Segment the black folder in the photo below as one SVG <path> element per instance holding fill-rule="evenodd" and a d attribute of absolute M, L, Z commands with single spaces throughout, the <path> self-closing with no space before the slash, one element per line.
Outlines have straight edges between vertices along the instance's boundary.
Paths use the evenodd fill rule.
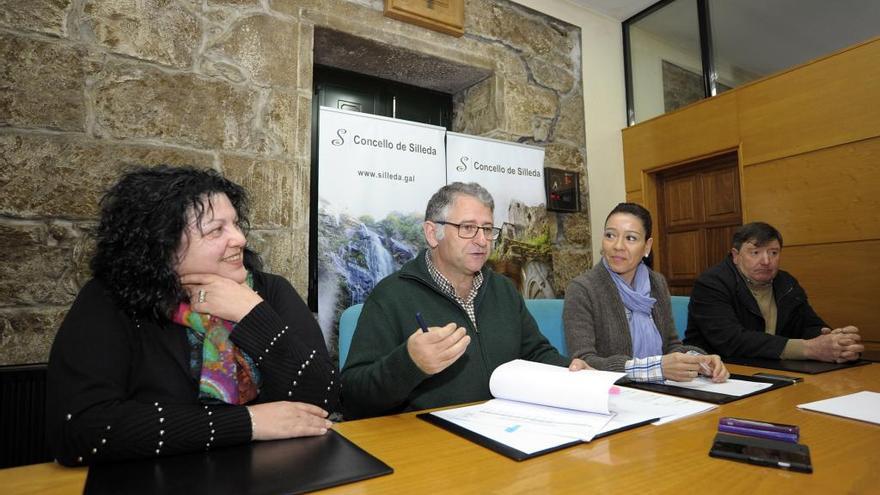
<path fill-rule="evenodd" d="M 776 380 L 769 378 L 750 376 L 745 375 L 731 374 L 729 378 L 747 381 L 771 383 L 770 387 L 748 394 L 741 396 L 735 396 L 680 387 L 665 385 L 661 383 L 656 383 L 636 382 L 623 378 L 616 383 L 631 388 L 635 388 L 658 393 L 682 397 L 699 401 L 717 404 L 724 404 L 767 392 L 793 384 L 793 382 L 788 380 Z"/>
<path fill-rule="evenodd" d="M 228 493 L 243 494 L 292 494 L 312 491 L 392 473 L 393 469 L 331 429 L 326 435 L 265 442 L 257 442 L 200 453 L 115 463 L 95 465 L 89 468 L 84 494 L 138 494 L 179 493 L 189 495 Z"/>
<path fill-rule="evenodd" d="M 576 440 L 558 445 L 550 448 L 532 453 L 526 453 L 505 444 L 484 436 L 438 416 L 428 413 L 420 413 L 417 417 L 436 426 L 440 427 L 479 445 L 517 461 L 521 461 L 543 455 L 587 442 L 580 440 Z M 594 435 L 593 440 L 648 424 L 660 418 L 653 418 L 640 422 L 626 425 L 614 430 L 604 432 Z"/>
<path fill-rule="evenodd" d="M 722 359 L 726 363 L 793 372 L 808 374 L 815 374 L 858 366 L 869 364 L 872 361 L 864 360 L 860 360 L 844 363 L 834 363 L 806 360 L 786 360 L 762 358 L 726 357 Z"/>

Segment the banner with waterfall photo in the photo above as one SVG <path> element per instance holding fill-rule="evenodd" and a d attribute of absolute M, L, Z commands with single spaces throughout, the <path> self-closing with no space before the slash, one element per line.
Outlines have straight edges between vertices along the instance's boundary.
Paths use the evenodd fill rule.
<path fill-rule="evenodd" d="M 335 354 L 339 315 L 349 306 L 363 302 L 379 280 L 396 271 L 407 261 L 415 257 L 424 244 L 422 228 L 425 207 L 431 195 L 446 183 L 444 137 L 446 128 L 366 114 L 321 107 L 319 111 L 318 160 L 318 319 L 331 353 Z"/>
<path fill-rule="evenodd" d="M 525 298 L 556 298 L 552 280 L 552 259 L 550 253 L 549 223 L 546 208 L 544 177 L 544 149 L 539 147 L 463 134 L 448 132 L 446 143 L 447 181 L 477 182 L 487 189 L 493 196 L 495 204 L 494 219 L 495 225 L 502 227 L 502 235 L 496 242 L 489 262 L 492 268 L 514 280 Z"/>

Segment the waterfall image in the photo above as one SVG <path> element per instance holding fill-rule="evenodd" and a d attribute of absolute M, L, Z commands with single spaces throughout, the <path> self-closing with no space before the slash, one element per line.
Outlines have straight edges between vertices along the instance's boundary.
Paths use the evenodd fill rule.
<path fill-rule="evenodd" d="M 395 272 L 406 262 L 414 258 L 424 245 L 422 229 L 423 214 L 391 212 L 384 218 L 378 221 L 367 215 L 356 218 L 349 215 L 332 213 L 328 204 L 324 203 L 319 210 L 318 297 L 318 319 L 331 353 L 336 354 L 339 316 L 349 306 L 364 302 L 371 291 L 382 279 Z"/>

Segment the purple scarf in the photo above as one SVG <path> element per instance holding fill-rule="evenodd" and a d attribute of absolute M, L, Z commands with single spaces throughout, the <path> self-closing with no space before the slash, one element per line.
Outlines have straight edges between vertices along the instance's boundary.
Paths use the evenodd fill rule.
<path fill-rule="evenodd" d="M 612 271 L 603 256 L 602 262 L 615 284 L 625 307 L 632 313 L 628 323 L 631 336 L 633 349 L 632 353 L 633 357 L 640 358 L 662 355 L 662 340 L 651 313 L 656 301 L 650 294 L 651 287 L 650 285 L 649 270 L 642 262 L 638 266 L 633 281 L 634 288 L 626 283 L 621 276 Z"/>

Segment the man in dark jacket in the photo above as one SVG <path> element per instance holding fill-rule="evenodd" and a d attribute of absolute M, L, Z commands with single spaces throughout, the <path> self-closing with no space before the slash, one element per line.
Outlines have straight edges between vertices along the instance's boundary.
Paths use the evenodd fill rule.
<path fill-rule="evenodd" d="M 734 235 L 732 252 L 725 260 L 701 274 L 697 280 L 691 295 L 685 344 L 697 346 L 725 357 L 750 357 L 792 359 L 808 359 L 838 363 L 857 359 L 863 350 L 857 328 L 851 325 L 831 330 L 808 304 L 806 293 L 794 277 L 778 268 L 783 240 L 777 229 L 761 221 L 741 226 Z"/>
<path fill-rule="evenodd" d="M 428 249 L 378 284 L 365 302 L 341 377 L 345 417 L 350 418 L 379 415 L 490 399 L 489 378 L 494 369 L 505 362 L 518 358 L 568 367 L 573 370 L 589 368 L 583 360 L 563 357 L 542 335 L 511 281 L 484 266 L 501 229 L 493 225 L 494 202 L 490 194 L 476 183 L 452 183 L 440 189 L 429 201 L 423 227 Z"/>

